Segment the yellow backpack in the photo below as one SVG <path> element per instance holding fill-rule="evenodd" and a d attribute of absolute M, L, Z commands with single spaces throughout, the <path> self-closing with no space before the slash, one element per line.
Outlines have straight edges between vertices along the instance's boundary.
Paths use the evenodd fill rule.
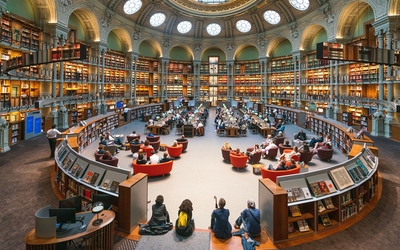
<path fill-rule="evenodd" d="M 182 211 L 180 211 L 178 218 L 178 227 L 186 227 L 187 223 L 188 219 L 187 221 L 187 213 Z"/>

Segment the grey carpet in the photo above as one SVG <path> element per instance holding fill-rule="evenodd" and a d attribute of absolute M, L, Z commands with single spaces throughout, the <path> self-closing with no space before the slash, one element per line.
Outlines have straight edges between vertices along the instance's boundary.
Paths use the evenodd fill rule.
<path fill-rule="evenodd" d="M 177 235 L 175 231 L 171 230 L 167 234 L 155 236 L 147 235 L 142 236 L 135 249 L 136 250 L 157 250 L 161 249 L 166 250 L 176 250 L 180 249 L 189 250 L 208 250 L 210 247 L 210 232 L 195 232 L 189 237 L 184 237 Z"/>

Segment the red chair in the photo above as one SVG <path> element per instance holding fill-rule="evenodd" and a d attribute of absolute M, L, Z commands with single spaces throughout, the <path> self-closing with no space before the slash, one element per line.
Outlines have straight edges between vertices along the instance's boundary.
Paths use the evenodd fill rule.
<path fill-rule="evenodd" d="M 290 149 L 290 151 L 293 150 L 293 147 L 287 147 L 282 144 L 280 144 L 278 145 L 280 154 L 282 154 L 283 153 L 285 149 Z"/>
<path fill-rule="evenodd" d="M 160 136 L 156 135 L 152 136 L 148 137 L 150 136 L 146 136 L 146 139 L 150 141 L 151 142 L 155 142 L 159 140 L 160 140 Z"/>
<path fill-rule="evenodd" d="M 240 155 L 230 154 L 230 161 L 234 168 L 238 168 L 236 169 L 242 168 L 246 168 L 247 166 L 248 157 L 245 155 Z"/>
<path fill-rule="evenodd" d="M 268 153 L 267 155 L 266 153 L 264 157 L 268 159 L 275 159 L 278 153 L 278 148 L 272 148 L 274 149 L 270 149 L 269 148 Z"/>
<path fill-rule="evenodd" d="M 186 152 L 186 150 L 188 146 L 188 140 L 184 141 L 178 141 L 178 144 L 181 144 L 183 146 L 182 151 L 182 152 Z"/>
<path fill-rule="evenodd" d="M 293 159 L 297 162 L 301 161 L 300 160 L 300 155 L 293 155 L 292 154 L 291 159 Z"/>
<path fill-rule="evenodd" d="M 145 147 L 143 143 L 140 147 L 141 150 L 142 148 L 144 152 L 146 152 L 147 157 L 150 157 L 151 156 L 154 149 L 152 148 L 154 147 Z"/>
<path fill-rule="evenodd" d="M 132 136 L 128 135 L 127 137 L 127 141 L 130 142 L 137 138 L 138 139 L 140 140 L 141 135 L 139 134 L 140 135 Z"/>
<path fill-rule="evenodd" d="M 104 154 L 100 154 L 96 151 L 94 154 L 96 162 L 97 161 L 99 161 L 99 158 Z"/>
<path fill-rule="evenodd" d="M 151 142 L 150 143 L 150 144 L 153 148 L 155 152 L 159 152 L 158 151 L 160 147 L 160 140 L 157 141 Z"/>
<path fill-rule="evenodd" d="M 135 174 L 140 173 L 144 173 L 148 175 L 149 177 L 156 176 L 163 176 L 170 173 L 172 170 L 173 164 L 173 160 L 166 162 L 155 164 L 137 164 L 136 159 L 132 162 L 134 173 Z"/>
<path fill-rule="evenodd" d="M 332 159 L 333 155 L 333 149 L 328 149 L 318 148 L 317 151 L 318 151 L 317 154 L 320 159 L 324 161 L 330 161 Z"/>
<path fill-rule="evenodd" d="M 170 156 L 176 158 L 180 157 L 180 156 L 182 153 L 183 146 L 180 144 L 177 145 L 179 146 L 167 146 L 167 151 Z"/>
<path fill-rule="evenodd" d="M 260 167 L 261 171 L 262 178 L 268 178 L 274 182 L 276 183 L 276 178 L 279 176 L 281 176 L 295 174 L 300 173 L 300 165 L 298 164 L 296 164 L 296 168 L 287 170 L 270 170 L 264 167 Z"/>
<path fill-rule="evenodd" d="M 258 151 L 251 156 L 253 157 L 249 157 L 249 163 L 251 164 L 255 164 L 259 162 L 260 162 L 262 154 L 262 151 L 258 150 L 260 151 Z"/>
<path fill-rule="evenodd" d="M 141 145 L 144 145 L 142 144 L 130 144 L 130 147 L 131 151 L 133 154 L 139 151 Z"/>
<path fill-rule="evenodd" d="M 230 163 L 230 154 L 231 150 L 229 149 L 227 149 L 221 148 L 222 155 L 224 160 L 224 162 L 229 163 Z"/>
<path fill-rule="evenodd" d="M 103 155 L 102 157 L 101 155 L 98 161 L 105 164 L 113 166 L 118 167 L 118 165 L 119 159 L 115 157 L 112 159 L 103 159 Z"/>
<path fill-rule="evenodd" d="M 308 163 L 309 162 L 312 160 L 314 153 L 313 155 L 313 151 L 306 152 L 302 150 L 299 150 L 300 154 L 300 162 Z"/>

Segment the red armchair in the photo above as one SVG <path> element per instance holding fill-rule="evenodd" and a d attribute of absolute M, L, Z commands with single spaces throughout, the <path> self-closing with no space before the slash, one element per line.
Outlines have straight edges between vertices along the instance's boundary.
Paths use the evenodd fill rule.
<path fill-rule="evenodd" d="M 185 151 L 186 153 L 186 150 L 188 146 L 188 140 L 184 141 L 178 141 L 178 144 L 181 144 L 183 148 L 182 149 L 183 154 Z"/>
<path fill-rule="evenodd" d="M 150 157 L 151 156 L 154 149 L 151 147 L 145 147 L 143 143 L 140 147 L 141 150 L 142 148 L 144 152 L 146 152 L 147 157 Z"/>
<path fill-rule="evenodd" d="M 311 161 L 314 154 L 313 155 L 313 151 L 306 152 L 302 150 L 299 150 L 300 154 L 300 162 L 302 162 L 307 163 Z"/>
<path fill-rule="evenodd" d="M 140 135 L 132 136 L 128 135 L 127 137 L 127 141 L 130 142 L 137 138 L 140 140 L 141 135 L 139 134 Z"/>
<path fill-rule="evenodd" d="M 160 140 L 160 136 L 156 135 L 152 136 L 148 137 L 150 136 L 146 136 L 146 139 L 150 141 L 151 142 L 156 142 Z"/>
<path fill-rule="evenodd" d="M 150 142 L 150 144 L 153 148 L 155 152 L 158 152 L 160 147 L 160 140 L 156 141 Z"/>
<path fill-rule="evenodd" d="M 244 155 L 240 155 L 230 154 L 230 161 L 233 166 L 233 167 L 238 169 L 241 168 L 246 168 L 247 166 L 248 156 Z"/>
<path fill-rule="evenodd" d="M 113 166 L 118 167 L 118 163 L 119 159 L 115 157 L 112 158 L 114 159 L 103 159 L 103 155 L 102 157 L 101 155 L 98 161 L 105 164 Z"/>
<path fill-rule="evenodd" d="M 182 153 L 183 146 L 181 144 L 177 144 L 179 145 L 175 147 L 173 146 L 167 146 L 167 151 L 170 156 L 176 158 L 180 157 L 180 156 Z"/>
<path fill-rule="evenodd" d="M 281 176 L 295 174 L 300 173 L 300 165 L 296 164 L 296 168 L 287 170 L 270 170 L 264 167 L 260 167 L 261 171 L 262 178 L 268 178 L 274 182 L 276 183 L 276 180 L 278 176 Z"/>
<path fill-rule="evenodd" d="M 139 151 L 141 145 L 144 145 L 142 144 L 130 144 L 130 147 L 131 151 L 133 154 Z"/>
<path fill-rule="evenodd" d="M 290 149 L 291 150 L 294 148 L 292 147 L 287 147 L 282 144 L 278 144 L 280 154 L 282 154 L 283 153 L 285 149 Z"/>
<path fill-rule="evenodd" d="M 317 153 L 319 158 L 324 161 L 330 161 L 332 159 L 333 155 L 333 149 L 327 149 L 319 148 L 317 149 L 318 153 Z"/>
<path fill-rule="evenodd" d="M 227 149 L 221 148 L 222 155 L 224 160 L 223 161 L 227 163 L 230 163 L 230 154 L 231 150 Z"/>
<path fill-rule="evenodd" d="M 272 148 L 274 149 L 270 149 L 269 148 L 268 153 L 267 155 L 266 153 L 264 157 L 268 159 L 275 159 L 277 155 L 278 151 L 278 148 Z"/>
<path fill-rule="evenodd" d="M 173 160 L 166 162 L 154 164 L 137 164 L 136 159 L 132 162 L 134 173 L 135 174 L 140 173 L 144 173 L 148 175 L 149 177 L 156 176 L 163 176 L 170 173 L 172 170 L 173 164 Z"/>
<path fill-rule="evenodd" d="M 99 158 L 104 154 L 100 154 L 96 151 L 94 154 L 96 162 L 97 161 L 99 161 Z"/>

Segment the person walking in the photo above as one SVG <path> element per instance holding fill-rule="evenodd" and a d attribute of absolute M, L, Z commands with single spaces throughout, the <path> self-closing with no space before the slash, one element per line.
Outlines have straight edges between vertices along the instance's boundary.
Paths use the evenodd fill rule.
<path fill-rule="evenodd" d="M 54 124 L 53 124 L 51 129 L 48 130 L 46 135 L 48 139 L 50 147 L 51 153 L 50 158 L 54 158 L 54 154 L 56 145 L 57 134 L 58 135 L 62 133 L 56 129 L 56 125 Z"/>

